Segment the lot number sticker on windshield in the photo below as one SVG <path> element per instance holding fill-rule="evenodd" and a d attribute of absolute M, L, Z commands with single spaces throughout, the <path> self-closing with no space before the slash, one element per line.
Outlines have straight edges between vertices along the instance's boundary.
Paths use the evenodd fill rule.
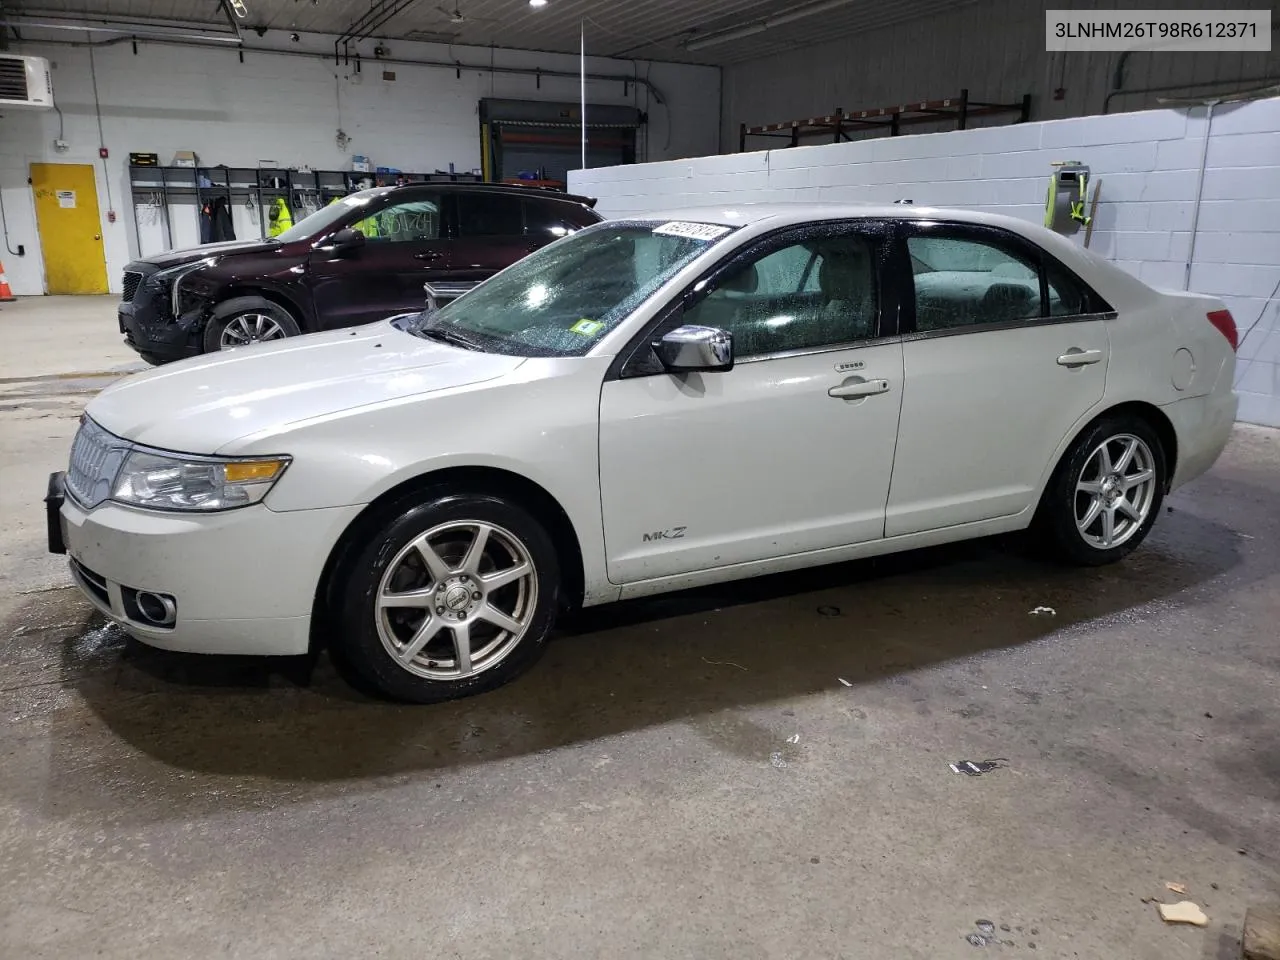
<path fill-rule="evenodd" d="M 715 240 L 730 232 L 731 228 L 722 225 L 687 222 L 669 222 L 656 228 L 652 231 L 654 235 L 663 235 L 710 241 Z"/>
<path fill-rule="evenodd" d="M 602 329 L 605 325 L 602 321 L 598 321 L 584 318 L 575 323 L 569 330 L 584 336 L 592 336 Z"/>

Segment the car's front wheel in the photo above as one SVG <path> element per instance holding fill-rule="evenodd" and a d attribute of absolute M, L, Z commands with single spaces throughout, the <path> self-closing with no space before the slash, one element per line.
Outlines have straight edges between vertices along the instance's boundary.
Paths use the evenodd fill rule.
<path fill-rule="evenodd" d="M 436 490 L 415 505 L 397 507 L 368 536 L 367 543 L 338 574 L 345 579 L 339 592 L 339 627 L 332 641 L 337 656 L 382 695 L 423 704 L 484 692 L 506 683 L 531 667 L 545 647 L 558 604 L 559 572 L 556 551 L 548 533 L 521 507 L 498 496 L 461 494 Z"/>
<path fill-rule="evenodd" d="M 203 339 L 204 352 L 212 352 L 240 347 L 260 342 L 269 342 L 299 335 L 301 331 L 296 319 L 283 307 L 262 297 L 248 296 L 230 299 L 216 306 L 206 326 Z"/>
<path fill-rule="evenodd" d="M 1069 450 L 1053 476 L 1041 502 L 1036 526 L 1059 558 L 1078 565 L 1097 566 L 1120 560 L 1138 547 L 1147 536 L 1158 515 L 1168 483 L 1166 454 L 1158 434 L 1143 420 L 1132 416 L 1106 417 L 1085 430 Z"/>

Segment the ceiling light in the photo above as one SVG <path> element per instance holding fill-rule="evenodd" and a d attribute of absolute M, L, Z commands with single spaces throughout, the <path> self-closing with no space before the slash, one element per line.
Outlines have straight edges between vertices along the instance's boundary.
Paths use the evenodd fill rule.
<path fill-rule="evenodd" d="M 547 5 L 548 0 L 529 0 L 529 5 L 535 8 L 539 8 L 543 7 Z"/>

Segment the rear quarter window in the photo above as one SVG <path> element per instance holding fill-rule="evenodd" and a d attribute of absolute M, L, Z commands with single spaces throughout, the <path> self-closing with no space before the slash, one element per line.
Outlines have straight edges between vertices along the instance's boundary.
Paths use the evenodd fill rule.
<path fill-rule="evenodd" d="M 599 218 L 578 204 L 541 198 L 524 200 L 525 222 L 527 234 L 538 239 L 552 240 L 598 222 Z"/>

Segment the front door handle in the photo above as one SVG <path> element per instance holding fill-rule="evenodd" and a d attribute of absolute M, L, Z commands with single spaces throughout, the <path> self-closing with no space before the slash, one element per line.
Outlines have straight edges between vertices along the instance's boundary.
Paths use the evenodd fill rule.
<path fill-rule="evenodd" d="M 443 253 L 436 251 L 427 251 L 414 254 L 414 259 L 424 261 L 435 261 L 441 259 L 444 255 Z"/>
<path fill-rule="evenodd" d="M 889 381 L 881 379 L 882 380 L 856 381 L 850 381 L 829 389 L 828 394 L 831 398 L 843 399 L 856 399 L 889 392 Z"/>
<path fill-rule="evenodd" d="M 1090 350 L 1081 350 L 1076 347 L 1057 358 L 1057 364 L 1066 367 L 1077 367 L 1099 363 L 1104 357 L 1104 352 L 1098 349 Z"/>

